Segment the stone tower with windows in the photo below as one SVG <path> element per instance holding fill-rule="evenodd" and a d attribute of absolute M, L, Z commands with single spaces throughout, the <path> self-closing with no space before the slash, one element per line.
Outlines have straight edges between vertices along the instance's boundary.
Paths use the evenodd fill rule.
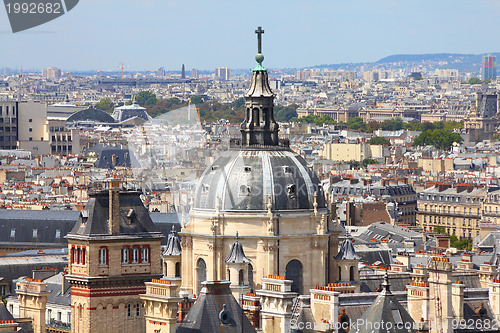
<path fill-rule="evenodd" d="M 498 112 L 500 109 L 500 93 L 496 92 L 492 94 L 477 93 L 475 106 L 468 116 L 464 120 L 464 126 L 469 135 L 469 140 L 472 142 L 478 142 L 484 140 L 491 140 L 496 131 L 497 128 L 500 124 L 500 116 Z"/>
<path fill-rule="evenodd" d="M 111 179 L 108 190 L 90 194 L 88 202 L 73 230 L 67 235 L 69 251 L 69 273 L 67 277 L 71 284 L 72 332 L 121 332 L 141 332 L 145 330 L 144 310 L 139 295 L 146 291 L 145 282 L 161 276 L 161 252 L 160 243 L 163 236 L 156 228 L 140 198 L 140 192 L 132 191 L 121 191 L 118 179 Z"/>

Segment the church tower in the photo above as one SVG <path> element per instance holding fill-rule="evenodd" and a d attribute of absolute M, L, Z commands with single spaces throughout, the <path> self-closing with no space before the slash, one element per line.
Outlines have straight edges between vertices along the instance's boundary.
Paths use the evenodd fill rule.
<path fill-rule="evenodd" d="M 79 333 L 87 332 L 94 333 L 116 332 L 125 333 L 141 332 L 145 331 L 144 309 L 139 296 L 146 291 L 145 282 L 161 276 L 161 262 L 160 243 L 163 235 L 158 232 L 140 198 L 140 191 L 121 191 L 119 181 L 113 178 L 108 184 L 109 190 L 89 194 L 89 200 L 75 226 L 67 236 L 70 258 L 68 280 L 71 284 L 72 332 Z"/>
<path fill-rule="evenodd" d="M 203 173 L 196 188 L 188 224 L 181 230 L 182 246 L 182 290 L 190 294 L 200 294 L 203 281 L 234 279 L 224 260 L 229 257 L 236 233 L 239 232 L 238 245 L 245 249 L 245 255 L 249 262 L 245 262 L 246 270 L 241 269 L 243 263 L 239 263 L 238 271 L 248 272 L 242 281 L 248 281 L 249 288 L 254 290 L 262 288 L 262 278 L 269 275 L 282 275 L 292 282 L 291 290 L 302 294 L 315 285 L 325 285 L 338 279 L 334 258 L 338 251 L 338 233 L 326 207 L 322 188 L 318 178 L 301 156 L 293 152 L 286 141 L 278 138 L 279 127 L 274 118 L 273 109 L 274 95 L 269 85 L 267 71 L 262 65 L 264 58 L 262 54 L 262 35 L 265 31 L 259 27 L 256 31 L 258 42 L 257 66 L 253 70 L 249 89 L 245 94 L 245 119 L 241 125 L 241 139 L 232 139 L 230 150 L 221 154 Z"/>

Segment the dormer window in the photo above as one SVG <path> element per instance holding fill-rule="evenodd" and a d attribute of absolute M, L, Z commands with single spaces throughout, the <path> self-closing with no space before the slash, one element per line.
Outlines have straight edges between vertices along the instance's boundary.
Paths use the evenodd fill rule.
<path fill-rule="evenodd" d="M 296 190 L 296 186 L 293 184 L 289 185 L 288 184 L 287 190 L 289 195 L 295 194 Z"/>
<path fill-rule="evenodd" d="M 245 185 L 241 185 L 240 188 L 240 194 L 246 196 L 246 195 L 250 195 L 251 190 L 249 186 Z"/>
<path fill-rule="evenodd" d="M 253 170 L 252 169 L 250 166 L 245 166 L 244 168 L 244 172 L 249 173 Z"/>
<path fill-rule="evenodd" d="M 289 166 L 284 166 L 283 169 L 285 174 L 293 174 L 293 169 Z"/>
<path fill-rule="evenodd" d="M 210 186 L 207 184 L 202 184 L 202 189 L 201 187 L 202 193 L 202 195 L 208 195 L 209 190 Z"/>

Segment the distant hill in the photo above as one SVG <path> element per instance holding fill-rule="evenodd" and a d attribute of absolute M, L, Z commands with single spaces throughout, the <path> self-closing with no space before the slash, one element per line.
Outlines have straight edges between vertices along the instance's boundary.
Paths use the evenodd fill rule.
<path fill-rule="evenodd" d="M 375 63 L 383 63 L 406 62 L 434 61 L 452 61 L 456 59 L 473 59 L 480 58 L 482 55 L 466 54 L 442 53 L 435 54 L 404 54 L 392 55 L 382 58 Z"/>
<path fill-rule="evenodd" d="M 320 68 L 340 69 L 338 68 L 358 70 L 360 66 L 364 66 L 365 69 L 376 68 L 381 66 L 386 67 L 386 65 L 400 67 L 412 66 L 425 63 L 427 68 L 453 68 L 462 71 L 477 73 L 479 72 L 481 60 L 481 56 L 487 54 L 468 54 L 446 53 L 436 53 L 434 54 L 403 54 L 391 55 L 374 62 L 342 64 L 325 64 L 313 67 Z M 500 61 L 500 52 L 493 53 Z"/>

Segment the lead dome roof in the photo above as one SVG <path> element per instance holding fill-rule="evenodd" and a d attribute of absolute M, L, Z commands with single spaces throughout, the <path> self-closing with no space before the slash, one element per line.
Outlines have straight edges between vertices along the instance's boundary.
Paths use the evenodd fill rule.
<path fill-rule="evenodd" d="M 215 211 L 217 202 L 219 211 L 238 211 L 242 210 L 255 211 L 268 210 L 269 193 L 272 203 L 272 210 L 314 209 L 314 193 L 317 192 L 316 200 L 319 208 L 325 207 L 323 192 L 316 174 L 309 169 L 305 160 L 299 155 L 288 149 L 281 149 L 277 147 L 273 149 L 252 149 L 230 150 L 222 154 L 205 170 L 200 179 L 194 195 L 194 209 Z"/>

